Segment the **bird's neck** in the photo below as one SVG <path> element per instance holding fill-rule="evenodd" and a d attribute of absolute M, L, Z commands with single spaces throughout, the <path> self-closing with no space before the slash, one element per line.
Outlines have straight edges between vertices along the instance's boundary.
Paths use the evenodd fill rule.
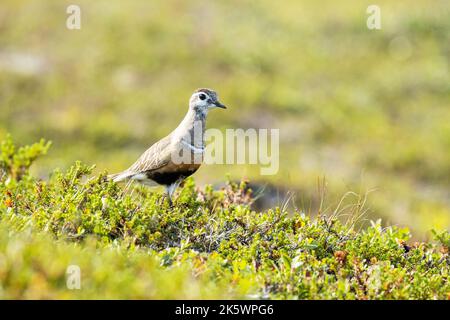
<path fill-rule="evenodd" d="M 189 110 L 180 124 L 175 130 L 175 136 L 196 147 L 204 147 L 204 135 L 206 123 L 206 113 L 201 112 L 191 108 Z"/>

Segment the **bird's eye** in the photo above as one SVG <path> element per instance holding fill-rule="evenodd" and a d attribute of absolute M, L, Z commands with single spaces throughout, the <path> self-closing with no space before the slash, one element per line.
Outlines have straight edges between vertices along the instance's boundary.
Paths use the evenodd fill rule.
<path fill-rule="evenodd" d="M 200 94 L 199 97 L 201 100 L 205 100 L 206 99 L 206 95 L 204 94 Z"/>

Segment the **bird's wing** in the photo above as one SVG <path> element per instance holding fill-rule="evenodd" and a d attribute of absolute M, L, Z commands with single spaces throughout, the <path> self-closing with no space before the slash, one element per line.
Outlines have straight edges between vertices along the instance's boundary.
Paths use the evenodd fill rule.
<path fill-rule="evenodd" d="M 149 149 L 145 151 L 137 161 L 127 170 L 129 173 L 136 174 L 155 170 L 161 168 L 165 166 L 170 162 L 171 158 L 171 150 L 170 146 L 171 140 L 171 136 L 169 135 L 152 145 Z"/>

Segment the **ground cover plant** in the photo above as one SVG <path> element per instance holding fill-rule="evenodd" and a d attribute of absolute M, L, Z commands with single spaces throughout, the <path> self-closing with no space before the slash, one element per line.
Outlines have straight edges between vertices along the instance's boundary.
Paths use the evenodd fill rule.
<path fill-rule="evenodd" d="M 107 173 L 92 174 L 93 167 L 77 162 L 66 170 L 54 170 L 48 179 L 34 178 L 29 169 L 34 161 L 47 152 L 50 144 L 44 141 L 25 147 L 17 147 L 9 136 L 1 144 L 0 167 L 0 298 L 200 298 L 345 299 L 448 299 L 450 294 L 449 274 L 450 270 L 450 234 L 446 231 L 434 231 L 434 241 L 414 242 L 408 229 L 382 225 L 380 221 L 372 221 L 368 227 L 357 225 L 364 212 L 365 197 L 358 197 L 353 203 L 332 207 L 324 206 L 314 219 L 306 211 L 276 207 L 261 211 L 252 210 L 253 194 L 245 182 L 237 183 L 228 181 L 222 189 L 214 190 L 210 185 L 199 189 L 190 178 L 179 191 L 172 208 L 159 192 L 143 187 L 131 187 L 127 190 L 106 178 Z M 80 290 L 70 290 L 67 286 L 67 267 L 77 265 L 81 272 Z"/>

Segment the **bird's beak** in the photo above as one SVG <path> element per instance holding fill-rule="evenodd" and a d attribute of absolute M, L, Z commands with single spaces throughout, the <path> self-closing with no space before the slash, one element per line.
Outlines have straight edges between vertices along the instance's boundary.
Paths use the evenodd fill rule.
<path fill-rule="evenodd" d="M 212 104 L 216 107 L 224 109 L 227 109 L 225 105 L 224 105 L 218 101 L 216 101 Z"/>

